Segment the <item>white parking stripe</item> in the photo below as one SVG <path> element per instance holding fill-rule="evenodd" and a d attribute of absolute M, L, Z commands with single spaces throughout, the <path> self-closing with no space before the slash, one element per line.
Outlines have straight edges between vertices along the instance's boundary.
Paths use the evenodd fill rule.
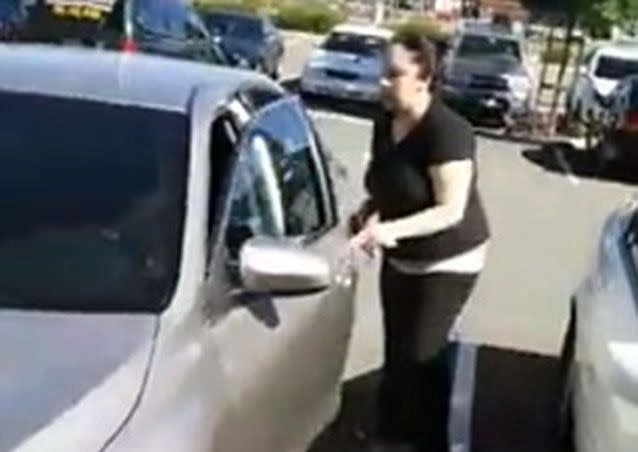
<path fill-rule="evenodd" d="M 554 149 L 554 153 L 558 163 L 565 174 L 568 180 L 572 185 L 577 186 L 580 184 L 580 179 L 574 175 L 573 171 L 566 158 L 563 149 L 559 147 Z"/>
<path fill-rule="evenodd" d="M 331 120 L 338 121 L 354 125 L 361 126 L 367 126 L 371 125 L 372 121 L 368 119 L 360 118 L 344 114 L 333 112 L 329 112 L 321 110 L 310 110 L 309 112 L 311 116 L 315 119 L 324 120 Z"/>
<path fill-rule="evenodd" d="M 472 418 L 475 390 L 476 368 L 478 349 L 477 345 L 468 343 L 458 342 L 456 362 L 453 380 L 453 385 L 450 410 L 449 433 L 451 452 L 471 452 L 472 424 Z"/>

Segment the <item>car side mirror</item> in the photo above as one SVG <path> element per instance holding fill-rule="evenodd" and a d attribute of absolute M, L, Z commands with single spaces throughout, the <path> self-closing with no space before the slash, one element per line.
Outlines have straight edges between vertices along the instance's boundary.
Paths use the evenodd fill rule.
<path fill-rule="evenodd" d="M 323 258 L 305 250 L 295 243 L 287 239 L 256 237 L 245 242 L 241 249 L 239 262 L 241 282 L 244 290 L 252 293 L 295 294 L 309 294 L 323 291 L 329 288 L 331 280 L 331 273 L 329 264 Z"/>

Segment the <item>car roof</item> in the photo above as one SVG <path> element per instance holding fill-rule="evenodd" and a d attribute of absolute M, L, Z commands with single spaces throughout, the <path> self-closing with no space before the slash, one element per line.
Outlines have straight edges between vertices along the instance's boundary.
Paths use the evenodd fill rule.
<path fill-rule="evenodd" d="M 350 34 L 374 37 L 387 40 L 391 39 L 393 34 L 391 30 L 384 28 L 370 25 L 352 24 L 347 23 L 335 26 L 331 31 L 331 33 L 337 33 Z"/>
<path fill-rule="evenodd" d="M 608 44 L 597 46 L 595 51 L 600 55 L 621 58 L 638 58 L 638 44 L 634 43 L 626 42 L 628 43 L 618 43 Z"/>
<path fill-rule="evenodd" d="M 0 74 L 0 90 L 90 100 L 183 112 L 187 112 L 194 90 L 201 86 L 214 87 L 215 97 L 212 102 L 222 101 L 241 89 L 242 85 L 252 83 L 269 83 L 265 77 L 248 71 L 165 57 L 109 51 L 98 51 L 90 49 L 27 44 L 1 44 L 0 49 L 0 59 L 2 63 Z"/>

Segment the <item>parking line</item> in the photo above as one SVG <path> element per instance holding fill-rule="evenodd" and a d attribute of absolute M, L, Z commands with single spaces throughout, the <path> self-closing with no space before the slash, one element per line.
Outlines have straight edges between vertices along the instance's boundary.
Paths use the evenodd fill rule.
<path fill-rule="evenodd" d="M 558 163 L 561 168 L 565 174 L 568 180 L 572 185 L 577 186 L 580 184 L 580 179 L 575 176 L 566 158 L 564 152 L 562 148 L 559 147 L 554 149 L 555 156 Z"/>

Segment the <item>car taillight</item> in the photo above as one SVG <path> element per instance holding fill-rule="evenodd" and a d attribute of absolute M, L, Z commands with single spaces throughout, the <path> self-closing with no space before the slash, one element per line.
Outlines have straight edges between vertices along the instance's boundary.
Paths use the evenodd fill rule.
<path fill-rule="evenodd" d="M 630 130 L 638 130 L 638 111 L 631 111 L 626 113 L 624 123 L 624 128 Z"/>
<path fill-rule="evenodd" d="M 128 38 L 124 39 L 121 45 L 121 50 L 124 52 L 131 53 L 135 52 L 139 49 L 138 48 L 137 44 L 133 38 Z"/>

